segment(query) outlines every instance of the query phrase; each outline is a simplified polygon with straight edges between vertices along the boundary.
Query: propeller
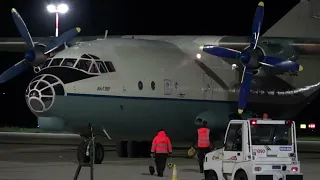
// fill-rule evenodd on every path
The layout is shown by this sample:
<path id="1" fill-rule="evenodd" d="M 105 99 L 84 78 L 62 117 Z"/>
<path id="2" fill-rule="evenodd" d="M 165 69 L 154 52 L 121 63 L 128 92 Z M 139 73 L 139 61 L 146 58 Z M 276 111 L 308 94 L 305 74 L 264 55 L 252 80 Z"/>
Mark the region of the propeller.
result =
<path id="1" fill-rule="evenodd" d="M 259 2 L 259 3 L 256 9 L 255 14 L 253 21 L 251 38 L 250 42 L 250 46 L 241 52 L 236 50 L 231 49 L 217 46 L 209 45 L 200 46 L 200 49 L 207 53 L 223 58 L 228 58 L 240 60 L 244 67 L 241 83 L 238 105 L 238 113 L 241 115 L 246 105 L 248 97 L 250 93 L 251 85 L 253 74 L 253 70 L 257 68 L 262 65 L 280 69 L 284 71 L 302 71 L 303 67 L 297 63 L 292 61 L 280 58 L 261 55 L 260 50 L 256 48 L 258 41 L 263 20 L 264 12 L 264 2 Z"/>
<path id="2" fill-rule="evenodd" d="M 29 66 L 36 66 L 44 62 L 49 55 L 49 53 L 53 51 L 65 43 L 73 39 L 81 30 L 79 27 L 71 29 L 58 37 L 55 38 L 48 42 L 48 43 L 45 47 L 45 48 L 35 45 L 29 32 L 23 20 L 20 15 L 15 8 L 12 8 L 11 13 L 16 26 L 21 36 L 27 44 L 28 50 L 25 52 L 24 59 L 8 69 L 0 75 L 0 83 L 4 83 L 4 82 L 8 81 L 18 75 L 27 70 Z"/>

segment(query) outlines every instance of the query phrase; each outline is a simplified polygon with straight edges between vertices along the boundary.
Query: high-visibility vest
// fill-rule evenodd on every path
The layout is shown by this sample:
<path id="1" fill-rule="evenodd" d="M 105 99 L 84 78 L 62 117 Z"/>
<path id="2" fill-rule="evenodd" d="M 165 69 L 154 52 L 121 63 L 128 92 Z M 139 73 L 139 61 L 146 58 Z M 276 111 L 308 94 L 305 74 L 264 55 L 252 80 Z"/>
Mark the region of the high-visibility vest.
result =
<path id="1" fill-rule="evenodd" d="M 166 136 L 162 135 L 157 135 L 154 139 L 152 143 L 151 152 L 154 153 L 158 154 L 161 153 L 166 153 L 164 154 L 172 153 L 172 148 L 170 139 Z"/>
<path id="2" fill-rule="evenodd" d="M 210 146 L 210 139 L 209 137 L 210 133 L 210 129 L 206 128 L 200 128 L 196 131 L 198 131 L 198 147 L 201 148 L 205 148 Z"/>

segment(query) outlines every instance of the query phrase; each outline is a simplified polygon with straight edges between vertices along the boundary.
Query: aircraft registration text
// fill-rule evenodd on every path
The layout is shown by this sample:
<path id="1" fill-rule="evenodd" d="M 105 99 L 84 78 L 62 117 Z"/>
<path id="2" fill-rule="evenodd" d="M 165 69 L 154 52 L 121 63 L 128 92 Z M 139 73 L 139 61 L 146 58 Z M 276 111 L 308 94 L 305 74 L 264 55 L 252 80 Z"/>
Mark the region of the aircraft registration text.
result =
<path id="1" fill-rule="evenodd" d="M 97 86 L 97 91 L 109 91 L 110 89 L 110 87 L 106 86 L 99 86 L 98 88 Z"/>

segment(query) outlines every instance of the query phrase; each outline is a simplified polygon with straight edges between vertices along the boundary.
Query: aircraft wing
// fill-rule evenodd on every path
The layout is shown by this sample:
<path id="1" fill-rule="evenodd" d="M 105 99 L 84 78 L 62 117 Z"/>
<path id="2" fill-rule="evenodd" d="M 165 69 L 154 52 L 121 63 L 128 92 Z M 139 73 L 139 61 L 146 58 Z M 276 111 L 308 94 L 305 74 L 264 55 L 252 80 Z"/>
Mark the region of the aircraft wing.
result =
<path id="1" fill-rule="evenodd" d="M 0 38 L 0 52 L 24 52 L 27 50 L 27 46 L 23 39 L 22 38 L 18 38 L 12 37 L 14 38 Z M 82 42 L 89 41 L 98 39 L 102 39 L 105 37 L 103 36 L 80 36 L 75 38 L 69 43 Z M 46 44 L 53 38 L 51 37 L 34 37 L 32 38 L 35 44 Z"/>
<path id="2" fill-rule="evenodd" d="M 273 45 L 277 45 L 290 46 L 297 52 L 301 55 L 319 55 L 320 53 L 320 39 L 318 38 L 306 38 L 286 37 L 260 37 L 259 42 L 259 43 L 263 43 Z M 241 51 L 250 45 L 250 37 L 238 36 L 227 36 L 223 38 L 218 42 L 218 46 L 224 47 Z"/>

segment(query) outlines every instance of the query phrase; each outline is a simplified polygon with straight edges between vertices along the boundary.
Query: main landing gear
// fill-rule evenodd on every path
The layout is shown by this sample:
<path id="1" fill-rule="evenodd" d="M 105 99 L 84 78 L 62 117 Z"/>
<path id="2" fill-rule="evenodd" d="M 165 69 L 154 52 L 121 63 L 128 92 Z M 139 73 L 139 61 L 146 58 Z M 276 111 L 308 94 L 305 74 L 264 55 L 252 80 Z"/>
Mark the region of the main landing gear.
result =
<path id="1" fill-rule="evenodd" d="M 140 142 L 136 141 L 118 141 L 116 145 L 116 150 L 118 157 L 128 157 L 132 158 L 145 157 L 150 157 L 150 154 L 152 142 L 150 141 L 144 141 Z"/>

